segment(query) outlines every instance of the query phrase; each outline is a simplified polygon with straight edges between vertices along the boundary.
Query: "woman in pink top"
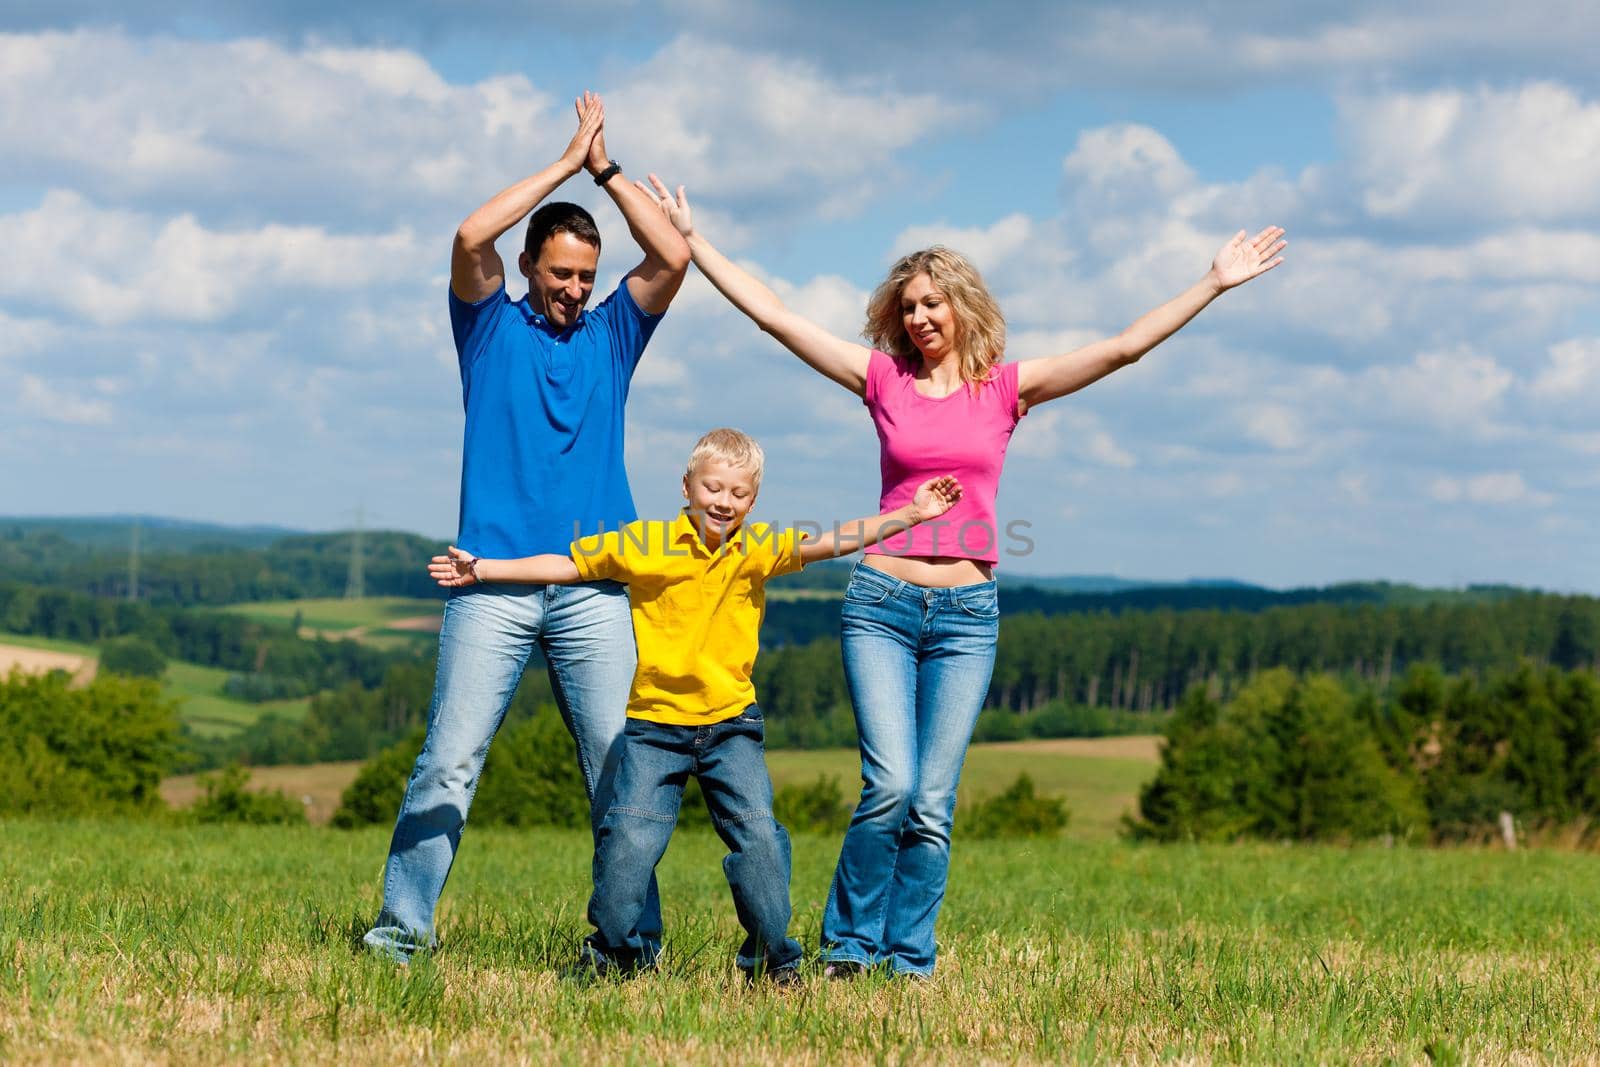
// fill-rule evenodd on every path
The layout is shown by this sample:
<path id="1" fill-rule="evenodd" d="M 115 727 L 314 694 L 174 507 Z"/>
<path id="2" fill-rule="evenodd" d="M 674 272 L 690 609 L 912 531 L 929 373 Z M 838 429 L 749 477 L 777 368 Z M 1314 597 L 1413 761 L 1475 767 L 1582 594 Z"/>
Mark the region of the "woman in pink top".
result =
<path id="1" fill-rule="evenodd" d="M 947 881 L 951 827 L 960 768 L 992 675 L 999 614 L 993 572 L 999 541 L 994 504 L 1006 447 L 1018 421 L 1033 407 L 1076 391 L 1137 360 L 1196 316 L 1219 294 L 1280 264 L 1283 229 L 1270 226 L 1251 238 L 1242 230 L 1222 248 L 1204 277 L 1180 295 L 1146 314 L 1118 335 L 1065 354 L 1004 363 L 1004 319 L 975 269 L 960 254 L 939 246 L 907 255 L 894 265 L 869 302 L 865 335 L 872 347 L 837 338 L 786 308 L 768 287 L 721 255 L 695 228 L 682 186 L 674 197 L 653 174 L 650 181 L 661 208 L 687 240 L 696 266 L 734 305 L 813 368 L 864 399 L 881 441 L 882 508 L 894 507 L 932 472 L 955 475 L 964 486 L 964 499 L 942 519 L 885 541 L 856 566 L 845 593 L 840 640 L 861 746 L 864 790 L 845 838 L 824 914 L 821 944 L 829 975 L 846 976 L 880 964 L 897 974 L 928 977 L 935 966 L 934 926 Z"/>

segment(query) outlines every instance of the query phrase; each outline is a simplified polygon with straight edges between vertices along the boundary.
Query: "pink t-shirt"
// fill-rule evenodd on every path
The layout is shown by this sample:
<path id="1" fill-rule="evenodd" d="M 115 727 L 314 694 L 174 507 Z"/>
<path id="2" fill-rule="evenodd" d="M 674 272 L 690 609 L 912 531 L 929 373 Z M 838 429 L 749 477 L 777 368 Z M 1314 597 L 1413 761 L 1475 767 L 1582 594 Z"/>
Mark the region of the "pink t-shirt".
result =
<path id="1" fill-rule="evenodd" d="M 916 392 L 915 368 L 875 349 L 870 356 L 863 397 L 880 437 L 882 486 L 880 509 L 887 512 L 910 502 L 919 484 L 936 476 L 953 475 L 962 483 L 963 497 L 947 514 L 890 537 L 864 551 L 900 556 L 943 556 L 997 563 L 999 539 L 995 503 L 1006 449 L 1018 421 L 1018 364 L 1004 362 L 993 369 L 991 379 L 974 390 L 964 385 L 946 397 L 934 398 Z"/>

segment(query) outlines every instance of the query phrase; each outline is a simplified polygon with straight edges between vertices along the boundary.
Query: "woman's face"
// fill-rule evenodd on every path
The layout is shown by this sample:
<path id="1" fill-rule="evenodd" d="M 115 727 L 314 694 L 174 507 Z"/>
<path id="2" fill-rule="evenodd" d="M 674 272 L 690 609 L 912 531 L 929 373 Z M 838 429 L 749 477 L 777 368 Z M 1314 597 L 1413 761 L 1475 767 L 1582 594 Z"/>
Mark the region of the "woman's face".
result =
<path id="1" fill-rule="evenodd" d="M 956 353 L 956 322 L 953 308 L 943 293 L 936 288 L 927 273 L 917 273 L 901 289 L 900 300 L 903 325 L 912 342 L 925 358 L 941 359 Z"/>

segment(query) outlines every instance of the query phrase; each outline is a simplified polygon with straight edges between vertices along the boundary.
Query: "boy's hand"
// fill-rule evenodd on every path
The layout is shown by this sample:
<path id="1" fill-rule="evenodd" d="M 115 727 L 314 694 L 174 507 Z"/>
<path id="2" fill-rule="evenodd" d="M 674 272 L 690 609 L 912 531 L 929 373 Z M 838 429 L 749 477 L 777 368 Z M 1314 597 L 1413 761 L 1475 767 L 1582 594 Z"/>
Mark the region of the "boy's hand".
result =
<path id="1" fill-rule="evenodd" d="M 686 240 L 693 234 L 692 217 L 684 186 L 679 185 L 675 197 L 653 172 L 649 177 L 650 186 L 641 181 L 636 181 L 635 185 L 648 196 L 655 200 L 668 219 Z"/>
<path id="2" fill-rule="evenodd" d="M 912 503 L 912 521 L 919 523 L 942 515 L 951 509 L 961 498 L 962 488 L 958 480 L 952 476 L 944 476 L 926 481 L 917 488 Z"/>
<path id="3" fill-rule="evenodd" d="M 433 557 L 428 566 L 429 576 L 436 580 L 439 585 L 445 587 L 458 587 L 476 584 L 479 580 L 476 575 L 475 566 L 477 562 L 476 558 L 454 546 L 449 546 L 447 555 Z"/>

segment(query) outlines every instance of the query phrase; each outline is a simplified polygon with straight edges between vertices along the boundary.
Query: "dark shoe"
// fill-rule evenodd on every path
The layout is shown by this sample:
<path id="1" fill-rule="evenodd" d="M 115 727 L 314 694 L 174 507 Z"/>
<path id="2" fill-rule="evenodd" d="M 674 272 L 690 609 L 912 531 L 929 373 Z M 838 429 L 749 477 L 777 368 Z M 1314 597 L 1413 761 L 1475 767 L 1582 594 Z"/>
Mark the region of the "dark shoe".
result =
<path id="1" fill-rule="evenodd" d="M 859 962 L 850 960 L 839 960 L 826 963 L 823 972 L 824 977 L 833 980 L 847 980 L 856 978 L 865 973 L 868 968 Z"/>
<path id="2" fill-rule="evenodd" d="M 788 989 L 802 986 L 804 982 L 797 965 L 789 965 L 766 972 L 766 977 L 769 983 L 775 987 Z"/>
<path id="3" fill-rule="evenodd" d="M 802 985 L 804 981 L 800 974 L 798 964 L 791 964 L 769 970 L 765 966 L 754 969 L 741 969 L 747 984 L 753 985 L 757 982 L 763 980 L 777 987 L 786 988 Z"/>

